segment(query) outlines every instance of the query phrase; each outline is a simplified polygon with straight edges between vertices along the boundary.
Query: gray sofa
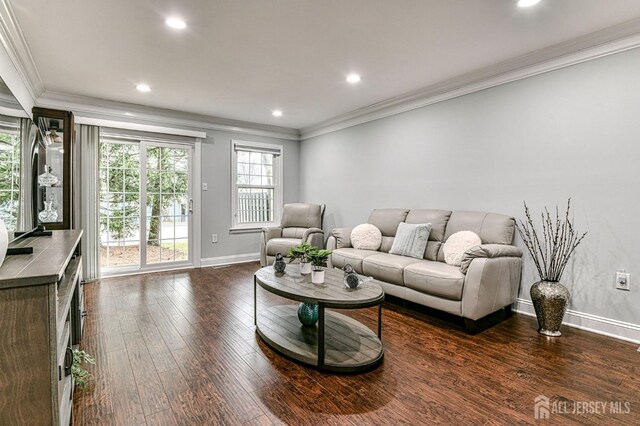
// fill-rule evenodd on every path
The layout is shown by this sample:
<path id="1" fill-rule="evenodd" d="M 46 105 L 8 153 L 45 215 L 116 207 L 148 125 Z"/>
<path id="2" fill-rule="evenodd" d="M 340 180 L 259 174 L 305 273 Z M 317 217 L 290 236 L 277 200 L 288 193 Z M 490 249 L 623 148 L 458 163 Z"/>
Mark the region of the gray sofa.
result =
<path id="1" fill-rule="evenodd" d="M 521 276 L 522 250 L 512 245 L 515 229 L 514 218 L 494 213 L 470 212 L 457 212 L 429 209 L 376 209 L 370 214 L 368 222 L 378 227 L 382 233 L 382 244 L 378 251 L 354 249 L 350 241 L 351 228 L 334 228 L 327 242 L 327 249 L 333 250 L 330 266 L 341 268 L 350 263 L 358 273 L 373 277 L 381 282 L 386 293 L 413 302 L 463 317 L 468 328 L 475 329 L 477 320 L 503 308 L 509 309 L 516 300 Z M 395 234 L 400 222 L 415 223 L 432 223 L 432 228 L 423 259 L 388 254 L 392 246 Z M 442 247 L 447 238 L 456 232 L 464 230 L 472 231 L 480 236 L 483 244 L 467 251 L 463 257 L 462 267 L 445 264 Z"/>
<path id="2" fill-rule="evenodd" d="M 280 226 L 262 228 L 260 252 L 260 262 L 262 267 L 270 265 L 274 262 L 276 254 L 279 253 L 286 257 L 290 248 L 305 242 L 322 249 L 324 242 L 324 233 L 321 228 L 322 228 L 325 206 L 316 204 L 306 203 L 291 203 L 284 206 L 282 218 Z"/>

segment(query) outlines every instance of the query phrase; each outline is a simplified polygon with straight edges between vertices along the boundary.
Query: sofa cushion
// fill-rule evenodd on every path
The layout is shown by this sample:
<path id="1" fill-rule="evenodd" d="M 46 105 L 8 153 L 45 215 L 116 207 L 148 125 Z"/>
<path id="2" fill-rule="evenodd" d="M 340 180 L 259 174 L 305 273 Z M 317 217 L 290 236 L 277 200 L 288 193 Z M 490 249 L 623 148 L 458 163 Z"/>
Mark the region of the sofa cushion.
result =
<path id="1" fill-rule="evenodd" d="M 429 235 L 429 241 L 436 241 L 443 242 L 447 224 L 452 212 L 447 210 L 427 209 L 413 209 L 407 214 L 405 222 L 414 224 L 425 223 L 431 223 L 431 231 Z"/>
<path id="2" fill-rule="evenodd" d="M 481 212 L 453 212 L 447 224 L 445 235 L 445 241 L 453 234 L 460 231 L 471 231 L 479 235 L 483 244 L 512 244 L 515 230 L 515 221 L 512 217 L 500 214 Z"/>
<path id="3" fill-rule="evenodd" d="M 414 258 L 384 253 L 379 253 L 374 255 L 366 257 L 363 261 L 363 273 L 379 280 L 399 285 L 404 285 L 403 272 L 405 267 L 414 263 L 423 261 Z"/>
<path id="4" fill-rule="evenodd" d="M 432 227 L 426 249 L 424 254 L 424 258 L 430 260 L 437 260 L 443 242 L 447 224 L 452 212 L 447 210 L 429 209 L 411 209 L 408 214 L 405 221 L 407 223 L 431 223 Z"/>
<path id="5" fill-rule="evenodd" d="M 340 248 L 333 251 L 331 257 L 332 264 L 334 267 L 343 268 L 347 264 L 351 264 L 355 271 L 363 275 L 363 260 L 367 257 L 378 254 L 380 252 L 369 250 L 363 250 L 352 248 Z"/>
<path id="6" fill-rule="evenodd" d="M 382 239 L 381 231 L 374 225 L 367 223 L 356 226 L 351 232 L 350 237 L 351 244 L 354 248 L 364 250 L 372 250 L 377 251 L 381 245 Z"/>
<path id="7" fill-rule="evenodd" d="M 368 223 L 372 224 L 379 228 L 383 236 L 388 237 L 394 237 L 397 229 L 400 222 L 404 222 L 409 211 L 408 209 L 374 209 L 368 218 Z"/>
<path id="8" fill-rule="evenodd" d="M 414 290 L 431 295 L 457 301 L 462 300 L 462 291 L 465 278 L 459 267 L 448 265 L 444 263 L 435 261 L 423 260 L 407 266 L 404 271 L 404 276 L 405 286 Z"/>
<path id="9" fill-rule="evenodd" d="M 301 244 L 301 239 L 291 238 L 272 238 L 267 242 L 266 247 L 266 251 L 267 255 L 274 256 L 278 253 L 282 254 L 286 257 L 288 253 L 290 248 L 295 246 Z"/>
<path id="10" fill-rule="evenodd" d="M 282 231 L 282 237 L 285 238 L 294 238 L 301 239 L 305 232 L 305 231 L 310 228 L 293 227 L 289 227 L 287 228 L 283 228 Z"/>

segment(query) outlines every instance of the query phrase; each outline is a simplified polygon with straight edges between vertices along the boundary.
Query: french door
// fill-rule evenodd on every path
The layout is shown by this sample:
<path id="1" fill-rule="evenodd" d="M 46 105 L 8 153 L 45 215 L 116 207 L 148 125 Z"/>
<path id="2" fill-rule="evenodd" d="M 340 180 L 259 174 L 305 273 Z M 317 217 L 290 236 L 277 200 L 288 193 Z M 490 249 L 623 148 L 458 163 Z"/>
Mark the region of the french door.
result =
<path id="1" fill-rule="evenodd" d="M 100 256 L 101 276 L 144 270 L 156 270 L 193 265 L 193 221 L 192 178 L 193 146 L 175 143 L 142 141 L 133 142 L 103 139 L 100 144 Z"/>

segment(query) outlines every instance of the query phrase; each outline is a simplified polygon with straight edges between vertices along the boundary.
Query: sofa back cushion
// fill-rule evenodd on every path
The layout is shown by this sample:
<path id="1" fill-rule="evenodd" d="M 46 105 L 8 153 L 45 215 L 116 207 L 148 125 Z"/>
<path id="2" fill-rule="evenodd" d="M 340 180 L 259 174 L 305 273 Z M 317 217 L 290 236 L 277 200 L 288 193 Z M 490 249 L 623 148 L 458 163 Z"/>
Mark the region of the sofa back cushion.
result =
<path id="1" fill-rule="evenodd" d="M 419 223 L 431 223 L 431 231 L 429 235 L 429 240 L 424 254 L 424 258 L 430 260 L 436 260 L 442 244 L 443 242 L 447 224 L 452 212 L 447 210 L 429 209 L 413 209 L 408 213 L 405 221 L 412 224 Z"/>
<path id="2" fill-rule="evenodd" d="M 515 221 L 512 217 L 500 214 L 483 212 L 467 212 L 461 211 L 452 213 L 446 227 L 444 242 L 450 236 L 459 231 L 471 231 L 480 236 L 483 244 L 512 244 L 515 231 Z M 437 259 L 444 262 L 444 256 L 441 249 Z"/>
<path id="3" fill-rule="evenodd" d="M 388 253 L 392 247 L 394 238 L 398 227 L 401 222 L 404 222 L 409 211 L 408 209 L 374 209 L 370 215 L 368 221 L 368 223 L 372 224 L 379 228 L 382 234 L 382 242 L 379 251 Z"/>

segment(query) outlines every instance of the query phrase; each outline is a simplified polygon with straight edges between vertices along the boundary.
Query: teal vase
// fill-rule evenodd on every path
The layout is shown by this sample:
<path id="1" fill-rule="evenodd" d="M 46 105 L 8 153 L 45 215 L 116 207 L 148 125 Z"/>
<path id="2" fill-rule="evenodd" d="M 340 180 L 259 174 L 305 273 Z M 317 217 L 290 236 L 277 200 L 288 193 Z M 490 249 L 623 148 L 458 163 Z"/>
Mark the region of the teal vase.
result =
<path id="1" fill-rule="evenodd" d="M 313 326 L 317 323 L 318 319 L 318 304 L 300 303 L 298 310 L 298 318 L 300 322 L 301 322 L 303 326 Z"/>

